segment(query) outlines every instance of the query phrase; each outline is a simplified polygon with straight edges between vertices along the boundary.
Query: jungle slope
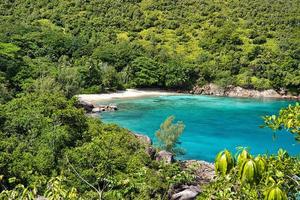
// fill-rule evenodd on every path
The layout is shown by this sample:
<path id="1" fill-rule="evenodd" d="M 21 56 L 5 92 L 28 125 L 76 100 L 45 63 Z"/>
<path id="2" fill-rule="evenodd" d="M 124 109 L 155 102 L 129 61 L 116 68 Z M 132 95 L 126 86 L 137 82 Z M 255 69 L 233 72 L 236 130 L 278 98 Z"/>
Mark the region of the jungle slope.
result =
<path id="1" fill-rule="evenodd" d="M 158 1 L 146 0 L 137 0 L 119 1 L 105 0 L 101 1 L 93 0 L 60 0 L 48 1 L 17 0 L 13 1 L 1 1 L 0 6 L 1 21 L 0 30 L 0 39 L 2 66 L 1 71 L 5 72 L 8 80 L 7 87 L 16 87 L 20 90 L 24 82 L 29 82 L 41 76 L 52 76 L 61 83 L 69 96 L 81 92 L 95 93 L 112 89 L 120 89 L 124 87 L 154 87 L 190 90 L 195 85 L 203 85 L 207 83 L 214 83 L 220 86 L 225 87 L 229 85 L 240 86 L 244 88 L 261 90 L 265 89 L 286 90 L 294 94 L 299 93 L 300 79 L 299 59 L 300 51 L 299 0 L 277 1 L 273 2 L 260 0 L 249 1 L 245 0 L 237 1 L 228 0 L 224 1 L 192 0 L 175 1 L 169 0 Z M 17 55 L 18 60 L 10 61 L 11 55 Z M 11 70 L 12 65 L 16 66 Z"/>

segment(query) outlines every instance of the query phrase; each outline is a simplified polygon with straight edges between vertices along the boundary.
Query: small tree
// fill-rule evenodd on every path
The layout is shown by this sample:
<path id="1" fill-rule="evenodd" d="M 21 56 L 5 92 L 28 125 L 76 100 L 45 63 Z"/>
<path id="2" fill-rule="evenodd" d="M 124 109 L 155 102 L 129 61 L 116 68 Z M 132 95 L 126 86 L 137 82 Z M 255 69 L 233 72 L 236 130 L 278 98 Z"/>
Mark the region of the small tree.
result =
<path id="1" fill-rule="evenodd" d="M 159 148 L 160 148 L 167 151 L 172 153 L 175 155 L 180 155 L 184 154 L 184 149 L 178 146 L 180 143 L 179 138 L 181 134 L 182 134 L 185 127 L 185 126 L 182 121 L 178 121 L 175 125 L 173 122 L 175 118 L 175 116 L 170 116 L 160 125 L 160 129 L 156 132 L 156 136 L 158 140 L 159 144 Z"/>

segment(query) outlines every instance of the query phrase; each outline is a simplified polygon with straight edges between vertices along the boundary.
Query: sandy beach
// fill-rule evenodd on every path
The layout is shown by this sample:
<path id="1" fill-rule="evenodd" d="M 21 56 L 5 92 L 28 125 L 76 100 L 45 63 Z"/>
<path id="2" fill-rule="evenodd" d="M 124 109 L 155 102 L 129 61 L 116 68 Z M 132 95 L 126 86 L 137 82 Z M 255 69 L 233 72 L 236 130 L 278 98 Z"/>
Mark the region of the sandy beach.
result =
<path id="1" fill-rule="evenodd" d="M 90 102 L 101 101 L 108 101 L 114 99 L 131 98 L 135 98 L 151 96 L 157 96 L 174 95 L 178 95 L 180 94 L 175 92 L 171 92 L 160 90 L 146 90 L 130 89 L 126 89 L 128 90 L 114 92 L 114 93 L 94 94 L 83 94 L 77 95 L 80 101 L 86 101 Z"/>

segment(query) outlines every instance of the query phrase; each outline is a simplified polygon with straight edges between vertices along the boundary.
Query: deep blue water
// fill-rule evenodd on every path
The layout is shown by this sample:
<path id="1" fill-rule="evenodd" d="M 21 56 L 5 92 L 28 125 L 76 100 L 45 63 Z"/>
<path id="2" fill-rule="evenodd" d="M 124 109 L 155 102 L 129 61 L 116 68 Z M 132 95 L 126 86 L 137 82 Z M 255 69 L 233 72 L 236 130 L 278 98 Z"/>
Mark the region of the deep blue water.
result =
<path id="1" fill-rule="evenodd" d="M 104 122 L 110 122 L 115 123 L 136 132 L 145 134 L 151 137 L 155 141 L 155 131 L 159 129 L 161 123 L 170 115 L 175 115 L 177 120 L 183 121 L 186 127 L 181 138 L 182 146 L 186 151 L 186 154 L 179 159 L 199 159 L 209 161 L 213 161 L 217 153 L 226 148 L 235 153 L 237 147 L 249 147 L 252 154 L 275 153 L 281 147 L 285 149 L 292 155 L 299 155 L 300 151 L 300 144 L 295 141 L 292 134 L 285 131 L 276 132 L 276 139 L 273 138 L 273 131 L 268 128 L 260 128 L 259 126 L 263 124 L 262 116 L 269 115 L 277 113 L 280 108 L 294 102 L 279 100 L 246 99 L 222 97 L 202 96 L 184 95 L 182 96 L 170 96 L 152 97 L 136 99 L 116 100 L 110 101 L 118 105 L 119 111 L 113 112 L 102 113 L 101 117 Z"/>

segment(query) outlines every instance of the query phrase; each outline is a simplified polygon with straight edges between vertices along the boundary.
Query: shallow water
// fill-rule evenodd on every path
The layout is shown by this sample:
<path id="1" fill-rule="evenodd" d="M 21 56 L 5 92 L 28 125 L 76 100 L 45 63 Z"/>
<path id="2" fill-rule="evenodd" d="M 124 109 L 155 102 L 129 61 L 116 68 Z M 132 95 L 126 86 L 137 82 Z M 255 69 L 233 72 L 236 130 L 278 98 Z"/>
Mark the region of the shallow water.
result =
<path id="1" fill-rule="evenodd" d="M 139 133 L 145 134 L 151 137 L 155 141 L 155 131 L 159 129 L 160 124 L 170 115 L 175 115 L 177 120 L 183 121 L 186 127 L 181 138 L 182 146 L 186 151 L 186 154 L 179 159 L 199 159 L 209 161 L 213 161 L 218 152 L 226 148 L 235 153 L 237 147 L 249 147 L 252 154 L 275 153 L 281 147 L 285 149 L 292 155 L 298 155 L 300 152 L 300 144 L 295 141 L 292 134 L 285 131 L 276 132 L 276 139 L 273 138 L 273 131 L 267 128 L 259 128 L 263 123 L 261 116 L 273 114 L 277 113 L 280 108 L 286 106 L 291 102 L 282 100 L 250 99 L 204 96 L 182 95 L 178 96 L 172 96 L 150 97 L 137 99 L 115 100 L 110 101 L 117 104 L 119 109 L 117 112 L 112 112 L 102 113 L 101 117 L 104 122 L 112 122 Z"/>

